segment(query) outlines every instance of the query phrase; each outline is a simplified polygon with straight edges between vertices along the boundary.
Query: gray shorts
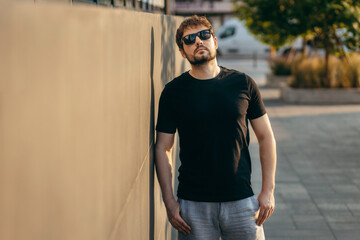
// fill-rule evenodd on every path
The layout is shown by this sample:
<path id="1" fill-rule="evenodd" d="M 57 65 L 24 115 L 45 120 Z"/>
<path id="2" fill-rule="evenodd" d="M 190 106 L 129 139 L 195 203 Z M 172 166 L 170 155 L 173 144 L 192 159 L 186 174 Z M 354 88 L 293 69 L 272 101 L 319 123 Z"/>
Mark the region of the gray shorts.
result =
<path id="1" fill-rule="evenodd" d="M 180 206 L 180 215 L 191 228 L 191 232 L 189 235 L 185 235 L 178 231 L 178 240 L 220 240 L 220 236 L 222 240 L 264 240 L 265 238 L 263 228 L 264 227 L 256 225 L 256 217 L 259 207 L 259 203 L 255 195 L 247 198 L 236 201 L 224 202 L 199 202 L 186 200 L 179 198 L 178 199 Z"/>

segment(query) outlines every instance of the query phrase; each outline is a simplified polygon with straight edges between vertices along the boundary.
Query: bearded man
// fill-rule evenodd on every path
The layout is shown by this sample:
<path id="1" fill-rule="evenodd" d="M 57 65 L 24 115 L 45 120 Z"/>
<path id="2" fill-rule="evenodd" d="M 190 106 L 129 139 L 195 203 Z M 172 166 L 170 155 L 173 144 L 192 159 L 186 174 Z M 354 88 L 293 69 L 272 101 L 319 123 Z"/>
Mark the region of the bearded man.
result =
<path id="1" fill-rule="evenodd" d="M 218 66 L 216 58 L 217 42 L 212 26 L 206 18 L 195 15 L 184 20 L 177 29 L 176 40 L 181 55 L 191 63 L 191 69 L 177 77 L 165 85 L 160 97 L 157 123 L 156 154 L 156 169 L 169 221 L 178 232 L 179 239 L 202 240 L 218 240 L 243 239 L 253 240 L 265 238 L 262 224 L 267 220 L 274 211 L 275 203 L 274 197 L 276 162 L 276 144 L 272 129 L 258 88 L 254 80 L 244 73 Z M 249 121 L 258 140 L 262 173 L 262 190 L 256 198 L 253 192 L 251 182 L 251 162 L 249 150 Z M 176 200 L 173 194 L 171 165 L 169 161 L 176 131 L 177 129 L 180 140 L 180 152 L 179 183 Z"/>

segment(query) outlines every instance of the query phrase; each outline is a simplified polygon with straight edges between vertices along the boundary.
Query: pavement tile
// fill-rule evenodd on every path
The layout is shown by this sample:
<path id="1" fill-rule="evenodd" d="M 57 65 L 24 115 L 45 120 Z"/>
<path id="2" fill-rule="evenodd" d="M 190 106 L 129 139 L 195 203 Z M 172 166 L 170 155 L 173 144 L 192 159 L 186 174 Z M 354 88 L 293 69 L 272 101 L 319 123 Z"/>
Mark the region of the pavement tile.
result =
<path id="1" fill-rule="evenodd" d="M 352 181 L 356 184 L 358 185 L 356 186 L 360 186 L 360 178 L 353 178 Z"/>
<path id="2" fill-rule="evenodd" d="M 347 203 L 346 205 L 350 211 L 360 211 L 360 201 L 357 203 Z"/>
<path id="3" fill-rule="evenodd" d="M 343 172 L 343 170 L 339 168 L 324 168 L 318 167 L 317 172 L 318 170 L 318 174 L 324 175 L 329 174 L 342 174 Z"/>
<path id="4" fill-rule="evenodd" d="M 342 223 L 330 222 L 329 225 L 332 230 L 355 230 L 359 229 L 359 223 L 355 222 L 351 223 Z"/>
<path id="5" fill-rule="evenodd" d="M 276 213 L 274 212 L 272 216 L 269 218 L 267 220 L 264 224 L 264 229 L 265 227 L 265 226 L 270 229 L 279 229 L 277 230 L 284 229 L 296 229 L 292 218 L 290 215 L 281 213 Z"/>
<path id="6" fill-rule="evenodd" d="M 265 231 L 266 239 L 322 239 L 320 238 L 329 240 L 331 239 L 335 239 L 334 236 L 331 231 L 330 231 L 326 229 L 306 229 L 302 230 L 296 229 L 297 230 L 288 229 L 290 230 L 285 229 L 280 231 L 278 230 L 267 230 L 265 227 Z"/>
<path id="7" fill-rule="evenodd" d="M 326 185 L 322 184 L 318 185 L 314 185 L 308 184 L 310 185 L 306 186 L 306 189 L 311 196 L 318 194 L 320 194 L 320 195 L 325 193 L 335 194 L 334 190 L 333 189 L 330 185 Z"/>
<path id="8" fill-rule="evenodd" d="M 353 216 L 356 217 L 360 217 L 360 210 L 350 210 Z"/>
<path id="9" fill-rule="evenodd" d="M 301 236 L 299 237 L 290 236 L 282 237 L 268 237 L 266 234 L 266 240 L 304 240 L 305 238 Z M 335 239 L 334 237 L 330 237 L 330 238 L 327 236 L 316 236 L 316 240 L 331 240 Z"/>
<path id="10" fill-rule="evenodd" d="M 356 203 L 355 204 L 359 203 L 359 199 L 353 198 L 344 198 L 344 197 L 337 194 L 336 196 L 332 195 L 334 197 L 331 197 L 331 195 L 323 195 L 322 197 L 313 198 L 314 203 L 317 204 L 327 203 L 330 204 L 352 204 Z"/>
<path id="11" fill-rule="evenodd" d="M 345 174 L 326 174 L 325 177 L 328 181 L 328 182 L 336 184 L 351 184 L 352 182 L 351 178 L 348 178 L 350 177 L 343 175 Z"/>
<path id="12" fill-rule="evenodd" d="M 335 191 L 335 192 L 339 193 L 343 193 L 358 194 L 360 193 L 360 191 L 359 187 L 354 184 L 332 184 L 331 186 Z"/>
<path id="13" fill-rule="evenodd" d="M 334 201 L 338 199 L 339 199 L 339 202 L 343 202 L 344 197 L 339 195 L 338 193 L 332 192 L 311 192 L 310 195 L 312 199 L 316 202 L 323 200 L 326 202 L 330 199 L 332 200 L 330 201 Z"/>
<path id="14" fill-rule="evenodd" d="M 327 223 L 323 217 L 318 215 L 295 215 L 293 216 L 292 216 L 296 229 L 304 230 L 307 229 L 320 229 L 324 230 L 325 229 L 329 231 L 329 227 Z"/>
<path id="15" fill-rule="evenodd" d="M 333 231 L 336 237 L 336 239 L 354 239 L 360 239 L 360 229 L 354 229 L 350 230 L 335 230 Z"/>
<path id="16" fill-rule="evenodd" d="M 326 215 L 325 217 L 326 221 L 336 223 L 347 223 L 358 222 L 360 225 L 360 216 L 346 215 L 339 215 L 333 214 L 335 215 Z"/>
<path id="17" fill-rule="evenodd" d="M 287 203 L 286 204 L 285 206 L 284 204 L 282 209 L 285 211 L 286 210 L 289 214 L 294 215 L 303 215 L 305 214 L 313 216 L 320 215 L 321 215 L 320 211 L 319 210 L 315 204 L 311 203 L 301 203 L 301 201 L 298 202 L 292 201 Z"/>
<path id="18" fill-rule="evenodd" d="M 282 220 L 277 221 L 268 219 L 264 225 L 265 226 L 266 224 L 267 228 L 263 229 L 265 230 L 265 233 L 267 233 L 267 231 L 272 231 L 266 229 L 277 229 L 277 231 L 288 230 L 295 230 L 296 228 L 293 222 Z"/>
<path id="19" fill-rule="evenodd" d="M 317 204 L 317 207 L 321 210 L 325 211 L 332 210 L 342 210 L 347 211 L 348 209 L 347 205 L 344 203 L 320 203 L 322 204 Z"/>

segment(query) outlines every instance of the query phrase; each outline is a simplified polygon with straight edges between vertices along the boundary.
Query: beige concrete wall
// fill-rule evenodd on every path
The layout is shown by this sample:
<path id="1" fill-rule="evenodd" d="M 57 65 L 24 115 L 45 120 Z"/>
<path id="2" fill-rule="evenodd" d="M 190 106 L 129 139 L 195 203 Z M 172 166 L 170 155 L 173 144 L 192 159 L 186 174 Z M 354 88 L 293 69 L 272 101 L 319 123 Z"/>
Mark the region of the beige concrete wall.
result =
<path id="1" fill-rule="evenodd" d="M 156 177 L 153 173 L 154 126 L 157 118 L 158 99 L 165 83 L 189 67 L 178 52 L 174 40 L 174 32 L 181 19 L 159 15 L 92 6 L 71 6 L 67 4 L 0 4 L 0 202 L 0 239 L 74 240 L 109 239 L 169 239 L 170 230 Z"/>

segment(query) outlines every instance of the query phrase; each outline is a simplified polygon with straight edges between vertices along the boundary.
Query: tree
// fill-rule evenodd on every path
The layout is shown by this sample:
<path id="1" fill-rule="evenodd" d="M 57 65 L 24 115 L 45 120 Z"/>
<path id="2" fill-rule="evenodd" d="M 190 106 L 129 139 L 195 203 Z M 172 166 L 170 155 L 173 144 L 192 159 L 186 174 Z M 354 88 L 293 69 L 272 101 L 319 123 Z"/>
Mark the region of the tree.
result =
<path id="1" fill-rule="evenodd" d="M 304 0 L 300 1 L 290 0 L 243 0 L 241 4 L 236 3 L 236 8 L 237 16 L 244 21 L 250 32 L 254 34 L 261 41 L 272 46 L 279 47 L 299 36 L 306 38 L 308 36 L 315 38 L 321 43 L 325 50 L 325 74 L 324 81 L 328 82 L 328 63 L 330 54 L 335 54 L 346 58 L 345 48 L 355 52 L 360 50 L 360 0 Z"/>
<path id="2" fill-rule="evenodd" d="M 309 29 L 308 23 L 304 21 L 306 9 L 299 11 L 297 10 L 308 6 L 302 2 L 311 1 L 307 0 L 300 1 L 288 0 L 243 0 L 240 4 L 235 0 L 236 6 L 237 17 L 244 21 L 250 32 L 256 36 L 262 42 L 278 48 L 294 39 L 298 36 L 306 33 L 307 29 Z"/>

